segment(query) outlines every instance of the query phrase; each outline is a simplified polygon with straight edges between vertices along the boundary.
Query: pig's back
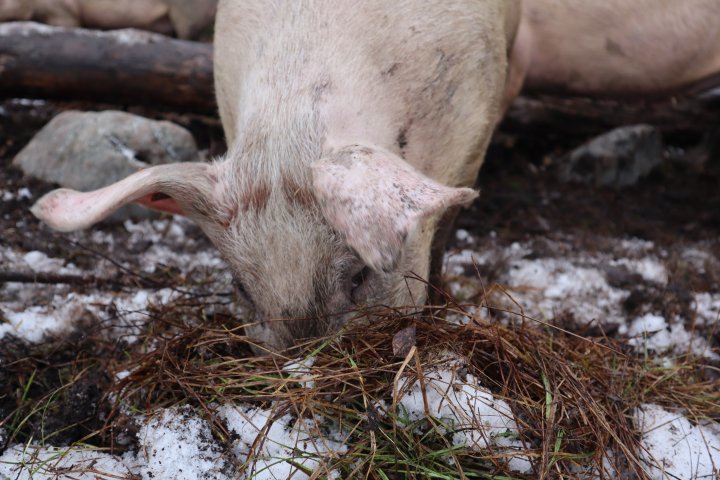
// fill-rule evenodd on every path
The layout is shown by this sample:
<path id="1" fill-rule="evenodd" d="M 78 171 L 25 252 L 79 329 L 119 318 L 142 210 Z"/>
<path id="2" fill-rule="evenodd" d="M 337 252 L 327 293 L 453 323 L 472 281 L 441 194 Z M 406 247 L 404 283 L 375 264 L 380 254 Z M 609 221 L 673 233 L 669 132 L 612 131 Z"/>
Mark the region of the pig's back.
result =
<path id="1" fill-rule="evenodd" d="M 456 184 L 464 173 L 448 172 L 437 161 L 437 157 L 470 158 L 474 150 L 483 150 L 487 135 L 496 121 L 506 73 L 508 37 L 513 35 L 513 21 L 507 21 L 506 8 L 517 3 L 487 0 L 430 2 L 344 1 L 335 0 L 296 2 L 238 1 L 228 0 L 219 4 L 216 28 L 216 87 L 221 114 L 229 143 L 245 138 L 245 132 L 260 118 L 267 123 L 294 123 L 300 117 L 318 123 L 329 143 L 346 144 L 370 140 L 401 155 L 426 173 L 449 184 Z"/>

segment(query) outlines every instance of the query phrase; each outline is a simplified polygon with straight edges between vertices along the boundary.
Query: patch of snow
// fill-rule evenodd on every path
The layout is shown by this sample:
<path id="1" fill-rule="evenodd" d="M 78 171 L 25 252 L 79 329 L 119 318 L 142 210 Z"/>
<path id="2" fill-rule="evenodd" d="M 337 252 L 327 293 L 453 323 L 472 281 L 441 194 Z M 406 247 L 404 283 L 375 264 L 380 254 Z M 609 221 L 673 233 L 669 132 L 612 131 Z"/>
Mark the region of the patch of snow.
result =
<path id="1" fill-rule="evenodd" d="M 149 318 L 148 304 L 165 304 L 182 295 L 182 286 L 178 290 L 164 289 L 158 291 L 130 289 L 118 292 L 107 289 L 89 294 L 75 294 L 73 285 L 59 284 L 50 285 L 9 282 L 0 285 L 0 308 L 9 321 L 0 325 L 0 337 L 11 332 L 31 342 L 41 341 L 44 335 L 71 329 L 84 310 L 97 317 L 103 334 L 111 338 L 121 338 L 130 343 L 135 342 Z M 125 262 L 125 267 L 135 271 L 153 271 L 161 265 L 175 268 L 189 276 L 198 275 L 211 281 L 202 287 L 209 292 L 226 292 L 231 290 L 232 275 L 215 249 L 197 249 L 197 241 L 185 235 L 185 226 L 190 225 L 187 219 L 175 218 L 124 224 L 136 241 L 143 241 L 148 237 L 155 243 L 138 255 L 131 264 Z M 117 267 L 107 260 L 100 259 L 89 269 L 81 269 L 72 263 L 64 264 L 65 260 L 49 257 L 41 251 L 24 252 L 0 246 L 0 263 L 9 270 L 78 274 L 99 277 L 111 277 L 117 274 Z M 112 247 L 115 243 L 113 236 L 101 230 L 96 230 L 91 233 L 81 232 L 73 234 L 78 242 L 92 241 Z"/>
<path id="2" fill-rule="evenodd" d="M 720 295 L 703 292 L 694 295 L 694 307 L 697 314 L 697 319 L 700 324 L 709 325 L 715 325 L 720 323 Z"/>
<path id="3" fill-rule="evenodd" d="M 110 478 L 128 478 L 133 474 L 145 480 L 169 479 L 178 480 L 227 480 L 234 478 L 261 480 L 292 478 L 298 480 L 311 478 L 302 469 L 321 472 L 325 478 L 340 479 L 339 472 L 328 469 L 326 465 L 339 455 L 347 451 L 344 438 L 319 416 L 312 420 L 305 418 L 297 420 L 289 415 L 278 417 L 274 412 L 244 405 L 235 406 L 225 405 L 218 410 L 218 415 L 227 422 L 228 429 L 236 436 L 232 450 L 239 464 L 247 466 L 244 473 L 238 477 L 231 462 L 224 456 L 223 449 L 213 438 L 209 423 L 197 416 L 190 407 L 176 407 L 158 411 L 138 432 L 139 450 L 136 454 L 130 452 L 120 458 L 97 452 L 81 450 L 15 446 L 8 449 L 0 459 L 0 477 L 41 480 L 94 480 Z M 263 442 L 257 442 L 259 434 L 263 436 Z M 250 462 L 250 451 L 256 447 Z"/>
<path id="4" fill-rule="evenodd" d="M 117 457 L 95 450 L 76 447 L 66 448 L 14 445 L 7 449 L 0 458 L 0 479 L 27 480 L 106 480 L 131 477 L 131 472 Z"/>
<path id="5" fill-rule="evenodd" d="M 45 105 L 47 101 L 40 99 L 16 98 L 11 100 L 11 103 L 17 105 L 33 107 L 40 107 Z M 1 32 L 4 25 L 8 25 L 8 23 L 0 23 L 0 30 Z M 22 22 L 10 22 L 13 23 L 24 23 Z"/>
<path id="6" fill-rule="evenodd" d="M 524 253 L 528 251 L 526 247 L 524 247 L 518 242 L 512 242 L 509 248 L 510 252 L 518 253 L 522 252 Z"/>
<path id="7" fill-rule="evenodd" d="M 477 294 L 481 291 L 481 286 L 476 278 L 470 278 L 463 276 L 458 276 L 457 280 L 453 280 L 446 283 L 445 287 L 451 294 L 454 298 L 460 302 L 464 302 Z"/>
<path id="8" fill-rule="evenodd" d="M 526 308 L 529 315 L 534 317 L 538 312 L 543 320 L 553 319 L 558 313 L 566 310 L 571 312 L 578 321 L 585 323 L 598 319 L 605 321 L 618 321 L 622 316 L 620 303 L 628 294 L 627 292 L 611 287 L 600 270 L 595 268 L 579 267 L 564 259 L 544 258 L 546 259 L 526 260 L 522 259 L 512 262 L 505 279 L 511 291 L 512 298 L 518 303 Z M 515 305 L 507 305 L 511 308 L 518 310 Z"/>
<path id="9" fill-rule="evenodd" d="M 48 334 L 57 333 L 69 329 L 80 316 L 84 306 L 76 301 L 67 301 L 56 309 L 48 309 L 42 306 L 33 306 L 21 312 L 3 312 L 8 323 L 0 323 L 0 339 L 7 334 L 11 334 L 32 343 L 38 343 Z"/>
<path id="10" fill-rule="evenodd" d="M 491 252 L 480 252 L 470 249 L 461 249 L 463 250 L 447 252 L 444 257 L 445 271 L 453 275 L 464 275 L 466 266 L 481 265 L 487 263 L 490 259 Z"/>
<path id="11" fill-rule="evenodd" d="M 668 283 L 668 274 L 664 265 L 658 260 L 652 257 L 644 257 L 640 259 L 632 259 L 624 258 L 610 261 L 610 265 L 616 266 L 618 265 L 625 266 L 631 272 L 639 274 L 644 280 L 664 285 Z"/>
<path id="12" fill-rule="evenodd" d="M 654 333 L 666 329 L 668 325 L 664 317 L 659 315 L 649 313 L 634 320 L 629 328 L 628 334 L 631 336 L 638 336 L 650 333 Z"/>
<path id="13" fill-rule="evenodd" d="M 91 242 L 98 245 L 107 245 L 111 247 L 115 246 L 115 238 L 112 234 L 102 230 L 98 229 L 89 232 Z"/>
<path id="14" fill-rule="evenodd" d="M 188 241 L 183 226 L 183 222 L 179 216 L 171 219 L 145 220 L 137 222 L 128 219 L 122 224 L 131 235 L 129 240 L 130 244 L 147 241 L 152 243 L 143 253 L 142 267 L 145 272 L 154 273 L 159 265 L 175 266 L 185 271 L 197 268 L 207 268 L 218 269 L 224 273 L 227 281 L 231 281 L 231 274 L 216 249 L 202 250 L 198 251 L 188 247 L 185 251 L 178 250 L 177 245 L 168 246 L 165 241 L 169 239 L 178 244 L 185 245 Z"/>
<path id="15" fill-rule="evenodd" d="M 178 480 L 225 480 L 233 477 L 226 472 L 231 469 L 228 461 L 222 456 L 222 447 L 214 441 L 209 424 L 204 420 L 195 415 L 189 407 L 177 407 L 163 410 L 147 422 L 138 433 L 140 448 L 136 458 L 137 464 L 132 468 L 133 472 L 140 475 L 143 480 L 171 479 Z"/>
<path id="16" fill-rule="evenodd" d="M 649 313 L 632 321 L 627 331 L 627 335 L 631 337 L 629 343 L 635 346 L 637 350 L 642 351 L 651 350 L 657 353 L 664 353 L 671 351 L 681 354 L 690 352 L 696 355 L 711 359 L 720 360 L 720 356 L 714 352 L 706 340 L 686 330 L 681 319 L 676 319 L 675 324 L 669 325 L 665 318 L 655 314 Z M 625 329 L 621 328 L 619 333 L 624 334 Z"/>
<path id="17" fill-rule="evenodd" d="M 88 310 L 103 322 L 108 324 L 108 331 L 112 331 L 114 338 L 122 338 L 129 343 L 134 343 L 141 333 L 143 326 L 150 320 L 148 309 L 151 304 L 165 305 L 177 298 L 182 294 L 169 288 L 154 291 L 146 290 L 138 290 L 125 295 L 110 297 L 86 296 Z M 106 311 L 108 305 L 113 305 L 112 314 L 108 315 Z"/>
<path id="18" fill-rule="evenodd" d="M 28 267 L 35 272 L 51 272 L 61 274 L 76 274 L 81 272 L 75 265 L 71 264 L 65 265 L 65 260 L 53 258 L 47 256 L 44 252 L 36 251 L 30 251 L 23 256 L 22 258 L 27 267 Z"/>
<path id="19" fill-rule="evenodd" d="M 16 199 L 22 200 L 25 199 L 32 199 L 32 193 L 27 188 L 23 187 L 18 190 L 16 194 L 8 190 L 0 190 L 0 199 L 4 202 L 9 202 Z"/>
<path id="20" fill-rule="evenodd" d="M 311 478 L 302 469 L 318 472 L 328 478 L 339 478 L 338 472 L 330 470 L 332 459 L 347 451 L 347 447 L 341 434 L 321 417 L 296 419 L 287 414 L 279 417 L 271 410 L 240 405 L 223 405 L 217 412 L 226 422 L 228 430 L 238 438 L 234 440 L 232 451 L 239 463 L 248 466 L 240 479 L 265 480 L 281 480 L 288 479 L 301 480 Z M 256 442 L 261 434 L 265 437 L 262 442 Z M 248 463 L 249 458 L 253 459 Z"/>
<path id="21" fill-rule="evenodd" d="M 495 447 L 501 449 L 503 456 L 508 457 L 508 465 L 512 470 L 524 473 L 532 472 L 532 464 L 528 456 L 520 453 L 523 448 L 522 443 L 517 439 L 518 429 L 509 405 L 503 400 L 495 397 L 470 374 L 461 379 L 450 360 L 436 369 L 428 369 L 424 374 L 425 391 L 423 396 L 422 384 L 417 380 L 411 385 L 407 385 L 411 380 L 407 376 L 399 391 L 405 392 L 399 400 L 398 422 L 402 425 L 414 424 L 426 418 L 427 414 L 441 421 L 442 425 L 438 427 L 443 434 L 447 427 L 452 435 L 452 441 L 454 446 L 465 446 L 474 451 Z"/>
<path id="22" fill-rule="evenodd" d="M 156 291 L 140 290 L 129 293 L 110 292 L 99 294 L 83 294 L 69 293 L 65 295 L 57 294 L 53 296 L 51 301 L 45 305 L 34 305 L 16 312 L 3 305 L 3 312 L 8 322 L 0 325 L 0 338 L 7 334 L 12 334 L 31 343 L 38 343 L 48 334 L 55 334 L 72 329 L 85 311 L 92 313 L 99 319 L 100 323 L 108 323 L 105 331 L 113 335 L 113 338 L 122 338 L 129 343 L 135 342 L 143 326 L 149 319 L 147 310 L 150 304 L 166 304 L 181 295 L 172 289 L 161 289 Z M 109 305 L 115 306 L 111 310 L 112 314 L 108 315 L 106 311 Z"/>
<path id="23" fill-rule="evenodd" d="M 705 273 L 705 267 L 707 262 L 716 261 L 715 257 L 708 251 L 695 247 L 687 247 L 681 254 L 681 259 L 695 269 L 700 273 Z"/>
<path id="24" fill-rule="evenodd" d="M 33 198 L 32 194 L 28 188 L 23 187 L 18 190 L 17 194 L 17 198 L 20 199 L 31 199 Z"/>
<path id="25" fill-rule="evenodd" d="M 165 219 L 150 221 L 152 220 L 147 220 L 135 221 L 131 219 L 127 219 L 123 223 L 124 228 L 131 234 L 130 243 L 135 243 L 141 240 L 150 241 L 157 244 L 162 238 L 162 231 L 167 225 L 167 220 Z"/>
<path id="26" fill-rule="evenodd" d="M 470 244 L 474 244 L 476 241 L 475 237 L 466 230 L 464 229 L 457 229 L 455 234 L 456 238 L 458 241 L 463 242 Z"/>
<path id="27" fill-rule="evenodd" d="M 619 245 L 620 249 L 629 253 L 644 253 L 653 250 L 655 246 L 653 242 L 633 237 L 634 238 L 625 238 L 620 240 Z"/>
<path id="28" fill-rule="evenodd" d="M 297 379 L 297 382 L 304 388 L 312 389 L 315 385 L 312 373 L 312 368 L 315 362 L 316 358 L 315 356 L 292 360 L 283 365 L 282 371 L 288 374 L 290 378 Z"/>
<path id="29" fill-rule="evenodd" d="M 180 220 L 184 217 L 175 217 L 173 223 L 172 221 L 170 225 L 168 231 L 168 236 L 174 240 L 179 243 L 183 243 L 186 241 L 186 237 L 185 230 L 181 224 Z"/>
<path id="30" fill-rule="evenodd" d="M 720 436 L 703 426 L 694 426 L 685 417 L 668 411 L 658 405 L 646 404 L 635 412 L 635 421 L 642 433 L 642 443 L 644 450 L 641 454 L 648 467 L 648 472 L 653 480 L 688 479 L 715 479 L 720 475 Z"/>

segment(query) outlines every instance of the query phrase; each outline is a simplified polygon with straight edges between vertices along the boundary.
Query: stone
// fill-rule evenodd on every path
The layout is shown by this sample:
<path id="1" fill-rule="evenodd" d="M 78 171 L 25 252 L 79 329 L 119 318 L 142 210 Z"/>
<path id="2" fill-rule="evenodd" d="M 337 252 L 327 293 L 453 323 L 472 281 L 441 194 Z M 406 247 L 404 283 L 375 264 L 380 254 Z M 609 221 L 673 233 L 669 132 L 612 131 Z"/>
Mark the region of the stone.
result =
<path id="1" fill-rule="evenodd" d="M 115 182 L 145 167 L 166 163 L 199 160 L 199 154 L 195 141 L 191 133 L 182 127 L 167 121 L 157 121 L 120 111 L 85 112 L 67 111 L 56 116 L 36 134 L 33 138 L 14 158 L 13 164 L 21 169 L 26 175 L 80 191 L 94 190 Z M 110 219 L 116 221 L 126 219 L 129 215 L 147 217 L 149 211 L 139 206 L 130 206 L 121 209 Z"/>
<path id="2" fill-rule="evenodd" d="M 593 139 L 557 160 L 557 171 L 560 181 L 573 182 L 609 187 L 620 188 L 636 184 L 639 179 L 645 176 L 663 162 L 663 141 L 658 129 L 649 125 L 634 125 L 617 128 Z"/>

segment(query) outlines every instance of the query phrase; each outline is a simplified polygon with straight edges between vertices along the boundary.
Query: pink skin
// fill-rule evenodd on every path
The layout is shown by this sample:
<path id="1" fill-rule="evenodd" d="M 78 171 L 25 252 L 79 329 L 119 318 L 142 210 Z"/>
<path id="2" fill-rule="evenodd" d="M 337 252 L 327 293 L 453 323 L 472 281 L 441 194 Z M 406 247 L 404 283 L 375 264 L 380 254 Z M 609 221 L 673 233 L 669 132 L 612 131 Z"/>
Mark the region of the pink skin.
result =
<path id="1" fill-rule="evenodd" d="M 173 198 L 162 198 L 158 199 L 158 193 L 150 193 L 134 200 L 133 203 L 158 211 L 172 214 L 187 215 Z"/>

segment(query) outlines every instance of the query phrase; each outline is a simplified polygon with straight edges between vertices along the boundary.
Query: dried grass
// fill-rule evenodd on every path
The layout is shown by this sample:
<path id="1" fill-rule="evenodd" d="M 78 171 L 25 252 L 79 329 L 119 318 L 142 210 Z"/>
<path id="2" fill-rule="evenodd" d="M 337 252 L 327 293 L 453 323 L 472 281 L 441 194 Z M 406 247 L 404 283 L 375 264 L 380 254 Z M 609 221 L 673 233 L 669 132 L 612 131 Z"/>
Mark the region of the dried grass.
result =
<path id="1" fill-rule="evenodd" d="M 473 321 L 462 327 L 443 320 L 449 314 L 467 315 L 470 306 L 452 305 L 408 315 L 384 308 L 370 312 L 372 320 L 360 318 L 334 337 L 310 341 L 286 356 L 252 357 L 242 329 L 225 316 L 204 320 L 203 325 L 188 326 L 179 320 L 173 306 L 158 310 L 154 330 L 148 333 L 147 348 L 112 366 L 111 371 L 128 370 L 132 373 L 116 385 L 117 404 L 145 410 L 187 402 L 205 410 L 220 440 L 229 442 L 231 435 L 213 415 L 212 404 L 244 402 L 264 406 L 273 405 L 279 416 L 289 412 L 298 417 L 325 417 L 352 434 L 348 453 L 336 459 L 326 468 L 341 469 L 344 478 L 524 478 L 508 471 L 501 452 L 490 450 L 475 454 L 453 446 L 438 428 L 420 437 L 393 421 L 394 409 L 384 412 L 377 405 L 394 405 L 399 373 L 422 380 L 422 372 L 448 351 L 468 358 L 467 371 L 512 407 L 526 452 L 537 465 L 532 478 L 580 478 L 592 472 L 604 478 L 648 478 L 639 457 L 639 435 L 632 420 L 634 410 L 646 401 L 682 410 L 693 420 L 720 419 L 720 381 L 705 379 L 703 364 L 691 356 L 676 359 L 673 367 L 663 367 L 610 338 L 587 339 L 525 317 L 510 325 Z M 313 388 L 305 388 L 281 368 L 288 360 L 314 356 L 312 371 Z M 413 354 L 400 359 L 393 354 L 393 335 L 408 325 L 417 326 Z M 127 416 L 116 408 L 107 424 L 117 431 L 127 424 Z"/>

